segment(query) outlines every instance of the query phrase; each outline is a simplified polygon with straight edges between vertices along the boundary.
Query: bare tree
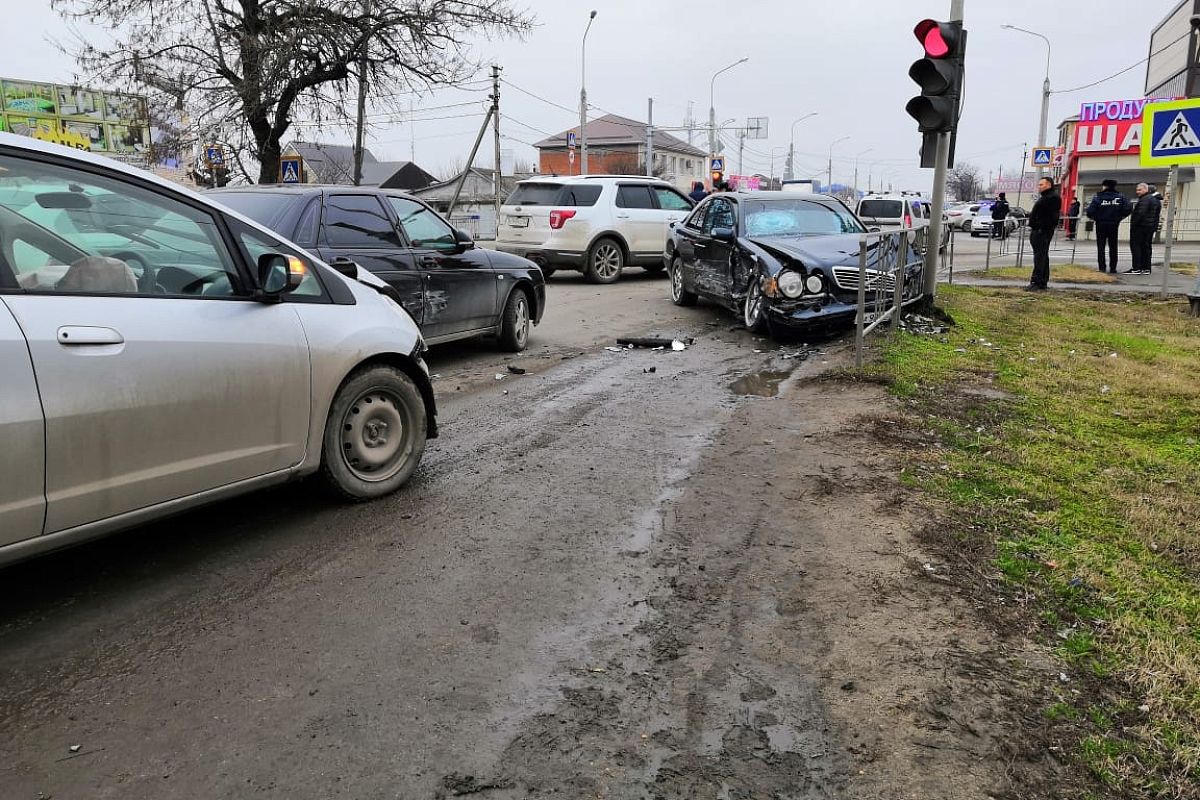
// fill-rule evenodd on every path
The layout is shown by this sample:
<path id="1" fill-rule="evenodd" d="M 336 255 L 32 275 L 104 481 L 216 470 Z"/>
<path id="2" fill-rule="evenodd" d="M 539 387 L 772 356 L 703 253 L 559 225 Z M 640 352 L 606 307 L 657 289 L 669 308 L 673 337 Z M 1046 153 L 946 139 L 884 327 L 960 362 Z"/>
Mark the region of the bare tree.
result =
<path id="1" fill-rule="evenodd" d="M 966 162 L 960 162 L 947 172 L 947 189 L 958 199 L 962 201 L 970 201 L 978 198 L 983 190 L 981 171 L 975 166 Z"/>
<path id="2" fill-rule="evenodd" d="M 84 73 L 133 86 L 150 86 L 178 106 L 186 96 L 189 105 L 204 112 L 196 115 L 196 127 L 220 130 L 223 138 L 230 139 L 229 126 L 238 130 L 258 167 L 260 183 L 276 180 L 283 137 L 299 116 L 320 124 L 347 124 L 353 117 L 359 72 L 364 70 L 374 106 L 398 109 L 396 94 L 461 83 L 478 69 L 468 56 L 467 39 L 478 32 L 522 35 L 531 28 L 532 18 L 513 7 L 512 0 L 51 0 L 52 7 L 68 18 L 83 20 L 108 31 L 113 41 L 99 46 L 80 41 L 74 53 Z"/>

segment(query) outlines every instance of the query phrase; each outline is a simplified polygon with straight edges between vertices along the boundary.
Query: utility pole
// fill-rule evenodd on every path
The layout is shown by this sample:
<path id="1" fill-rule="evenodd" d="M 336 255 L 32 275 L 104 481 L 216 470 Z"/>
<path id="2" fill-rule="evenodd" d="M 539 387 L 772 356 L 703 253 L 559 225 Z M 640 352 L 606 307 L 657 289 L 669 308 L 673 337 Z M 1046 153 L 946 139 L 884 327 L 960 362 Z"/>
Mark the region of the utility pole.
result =
<path id="1" fill-rule="evenodd" d="M 654 137 L 653 116 L 653 97 L 648 98 L 648 109 L 646 135 L 646 148 L 645 173 L 647 177 L 654 177 L 654 172 L 653 166 L 654 162 L 653 135 Z"/>
<path id="2" fill-rule="evenodd" d="M 500 76 L 501 68 L 494 64 L 492 68 L 493 90 L 492 120 L 494 131 L 494 191 L 495 195 L 494 202 L 497 227 L 499 224 L 501 202 L 502 204 L 501 155 L 500 119 Z M 468 169 L 472 166 L 468 163 Z"/>
<path id="3" fill-rule="evenodd" d="M 355 186 L 361 185 L 362 176 L 363 148 L 366 95 L 367 84 L 366 75 L 368 61 L 367 56 L 370 36 L 369 33 L 362 46 L 362 50 L 358 63 L 359 79 L 357 105 L 357 118 L 354 157 L 353 181 Z M 371 11 L 371 0 L 363 0 L 363 10 L 369 26 Z"/>
<path id="4" fill-rule="evenodd" d="M 693 145 L 694 130 L 695 124 L 693 108 L 694 108 L 694 101 L 689 101 L 688 104 L 686 117 L 684 122 L 687 132 L 687 142 L 689 145 Z"/>
<path id="5" fill-rule="evenodd" d="M 446 214 L 447 219 L 451 218 L 460 196 L 467 176 L 470 172 L 484 136 L 496 110 L 494 102 L 488 109 L 473 146 L 466 166 L 460 176 Z"/>
<path id="6" fill-rule="evenodd" d="M 746 130 L 744 129 L 739 130 L 738 163 L 737 175 L 741 176 L 744 175 L 743 168 L 743 157 L 744 145 L 746 138 Z M 773 175 L 773 168 L 772 170 L 772 177 Z"/>
<path id="7" fill-rule="evenodd" d="M 580 120 L 579 142 L 580 146 L 580 175 L 588 174 L 588 154 L 586 124 L 587 120 L 586 66 L 586 39 L 593 21 L 597 14 L 596 10 L 591 10 L 588 25 L 582 38 L 581 49 L 581 85 L 579 114 Z"/>

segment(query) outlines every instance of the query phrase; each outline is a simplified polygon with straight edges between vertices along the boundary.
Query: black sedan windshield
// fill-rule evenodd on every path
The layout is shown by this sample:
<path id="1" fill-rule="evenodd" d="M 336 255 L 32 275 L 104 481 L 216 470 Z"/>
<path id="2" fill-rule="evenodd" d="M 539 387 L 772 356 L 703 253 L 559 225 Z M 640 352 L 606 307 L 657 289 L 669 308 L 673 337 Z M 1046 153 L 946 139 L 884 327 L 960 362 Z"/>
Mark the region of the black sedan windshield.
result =
<path id="1" fill-rule="evenodd" d="M 796 198 L 797 199 L 746 200 L 741 204 L 746 236 L 814 236 L 865 233 L 865 228 L 848 210 L 833 204 Z"/>

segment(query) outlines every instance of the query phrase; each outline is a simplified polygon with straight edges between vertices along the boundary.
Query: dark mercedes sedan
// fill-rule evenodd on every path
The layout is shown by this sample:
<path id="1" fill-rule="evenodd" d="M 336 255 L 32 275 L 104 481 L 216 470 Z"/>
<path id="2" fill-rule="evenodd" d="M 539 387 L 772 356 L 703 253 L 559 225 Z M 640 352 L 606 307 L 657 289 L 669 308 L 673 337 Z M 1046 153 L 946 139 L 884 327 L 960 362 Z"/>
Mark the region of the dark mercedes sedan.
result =
<path id="1" fill-rule="evenodd" d="M 671 277 L 672 300 L 678 305 L 691 306 L 700 296 L 741 313 L 747 329 L 778 334 L 820 327 L 844 327 L 856 321 L 860 238 L 869 229 L 837 198 L 825 195 L 799 195 L 776 192 L 722 193 L 708 197 L 682 222 L 674 225 L 663 256 Z M 915 250 L 908 245 L 903 293 L 905 301 L 921 296 L 921 262 Z M 888 246 L 874 237 L 868 241 L 867 273 L 874 276 Z"/>
<path id="2" fill-rule="evenodd" d="M 337 270 L 354 276 L 358 266 L 378 276 L 396 290 L 396 298 L 419 326 L 427 343 L 434 344 L 480 336 L 495 336 L 503 349 L 516 352 L 527 348 L 531 326 L 540 322 L 545 306 L 545 280 L 539 267 L 525 258 L 476 247 L 469 234 L 454 228 L 429 205 L 400 191 L 346 186 L 261 185 L 206 192 L 212 199 L 247 216 L 314 253 Z"/>

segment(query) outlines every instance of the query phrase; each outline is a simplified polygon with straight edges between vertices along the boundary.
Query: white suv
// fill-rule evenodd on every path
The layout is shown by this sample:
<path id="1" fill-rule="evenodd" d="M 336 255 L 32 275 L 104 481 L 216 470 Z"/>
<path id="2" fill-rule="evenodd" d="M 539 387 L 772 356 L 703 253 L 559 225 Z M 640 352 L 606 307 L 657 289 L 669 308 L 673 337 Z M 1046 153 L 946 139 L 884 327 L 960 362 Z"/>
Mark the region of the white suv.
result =
<path id="1" fill-rule="evenodd" d="M 666 181 L 640 176 L 586 175 L 582 176 L 542 177 L 521 181 L 500 210 L 496 249 L 530 259 L 541 266 L 547 278 L 558 269 L 581 270 L 590 282 L 611 283 L 617 280 L 625 266 L 635 265 L 653 273 L 663 271 L 662 254 L 673 222 L 681 221 L 695 204 Z"/>

